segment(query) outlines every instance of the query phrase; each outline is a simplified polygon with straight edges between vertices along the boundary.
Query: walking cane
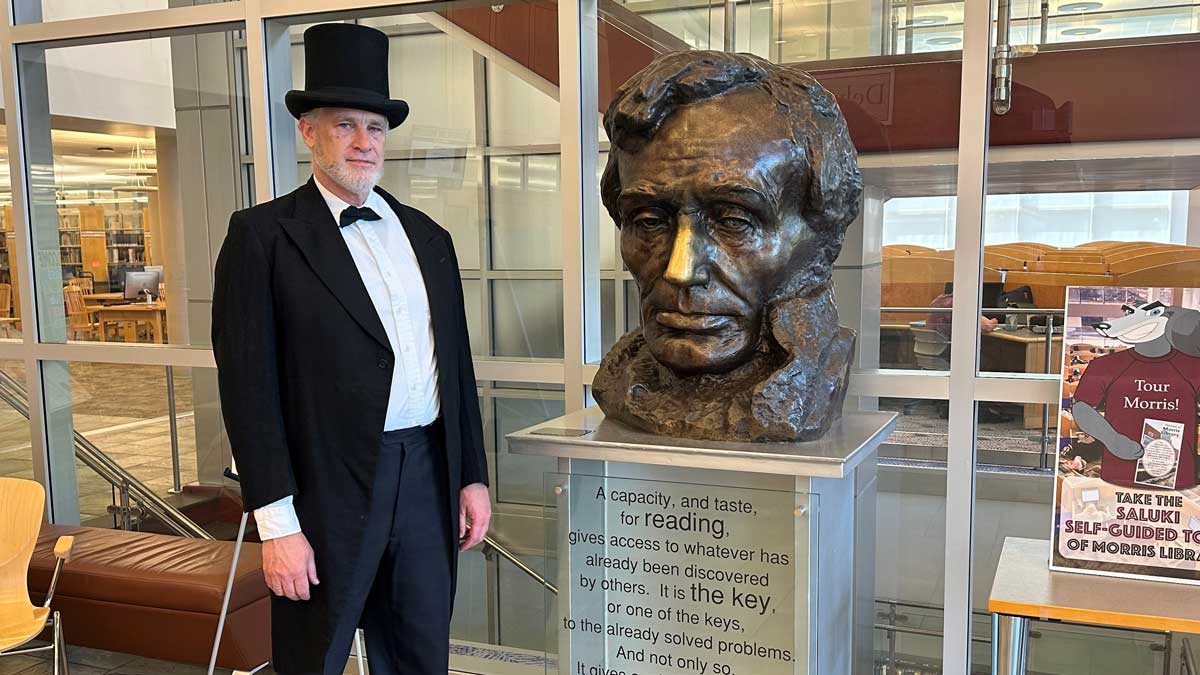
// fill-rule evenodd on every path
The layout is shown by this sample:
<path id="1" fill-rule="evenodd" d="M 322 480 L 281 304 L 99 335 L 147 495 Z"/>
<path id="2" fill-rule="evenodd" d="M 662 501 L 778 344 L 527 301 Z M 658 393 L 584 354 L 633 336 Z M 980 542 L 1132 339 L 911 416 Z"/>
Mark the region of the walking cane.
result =
<path id="1" fill-rule="evenodd" d="M 247 523 L 248 513 L 243 511 L 241 518 L 238 533 L 222 604 L 208 668 L 207 675 L 214 675 L 218 653 L 228 609 L 233 584 L 235 577 Z M 229 467 L 224 470 L 225 477 L 240 483 L 239 477 Z M 263 665 L 250 672 L 255 672 L 268 664 Z"/>
<path id="2" fill-rule="evenodd" d="M 220 613 L 209 664 L 207 675 L 214 675 L 215 668 L 232 589 L 243 541 L 249 513 L 244 511 L 241 518 L 233 556 Z M 359 675 L 367 675 L 364 665 L 361 631 L 356 629 L 355 634 L 355 652 Z M 225 477 L 240 483 L 240 477 L 229 468 L 226 468 L 223 473 Z M 249 673 L 254 673 L 268 665 L 264 663 Z"/>

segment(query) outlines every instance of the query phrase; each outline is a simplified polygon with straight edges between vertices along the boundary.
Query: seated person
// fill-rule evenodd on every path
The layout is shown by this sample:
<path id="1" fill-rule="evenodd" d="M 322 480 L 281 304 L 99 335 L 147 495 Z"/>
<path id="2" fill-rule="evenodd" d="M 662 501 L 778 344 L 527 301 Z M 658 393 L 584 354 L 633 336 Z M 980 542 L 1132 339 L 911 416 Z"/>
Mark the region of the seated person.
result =
<path id="1" fill-rule="evenodd" d="M 980 402 L 978 412 L 978 421 L 982 423 L 1004 422 L 1011 421 L 1014 417 L 1011 413 L 1003 408 L 1003 404 Z M 952 330 L 952 314 L 948 312 L 931 313 L 926 322 L 926 327 L 935 330 L 950 341 Z M 951 308 L 953 304 L 953 295 L 949 292 L 938 295 L 930 304 L 931 307 Z M 985 333 L 993 331 L 998 327 L 998 320 L 984 316 L 980 316 L 981 331 Z M 939 406 L 939 417 L 948 418 L 948 402 L 942 400 Z"/>
<path id="2" fill-rule="evenodd" d="M 951 337 L 952 327 L 952 314 L 948 312 L 931 313 L 926 322 L 926 326 L 942 334 L 948 341 Z M 941 308 L 951 308 L 953 304 L 953 293 L 941 293 L 930 303 L 930 307 Z M 990 332 L 996 330 L 999 323 L 997 319 L 980 316 L 981 332 Z"/>

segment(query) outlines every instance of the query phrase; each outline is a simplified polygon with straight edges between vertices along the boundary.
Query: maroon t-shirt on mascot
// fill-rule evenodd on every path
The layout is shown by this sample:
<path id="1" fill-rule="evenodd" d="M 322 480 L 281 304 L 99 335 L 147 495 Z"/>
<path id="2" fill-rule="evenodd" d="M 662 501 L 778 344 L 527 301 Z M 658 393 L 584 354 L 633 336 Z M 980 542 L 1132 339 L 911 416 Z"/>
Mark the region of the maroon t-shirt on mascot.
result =
<path id="1" fill-rule="evenodd" d="M 1087 365 L 1073 398 L 1088 404 L 1100 411 L 1116 431 L 1140 444 L 1144 420 L 1148 418 L 1185 424 L 1175 489 L 1186 489 L 1196 485 L 1195 466 L 1197 427 L 1198 386 L 1200 382 L 1200 359 L 1174 350 L 1161 357 L 1145 357 L 1131 348 L 1092 359 Z M 1131 487 L 1145 487 L 1134 482 L 1137 460 L 1123 460 L 1106 451 L 1102 458 L 1101 477 L 1106 482 Z"/>

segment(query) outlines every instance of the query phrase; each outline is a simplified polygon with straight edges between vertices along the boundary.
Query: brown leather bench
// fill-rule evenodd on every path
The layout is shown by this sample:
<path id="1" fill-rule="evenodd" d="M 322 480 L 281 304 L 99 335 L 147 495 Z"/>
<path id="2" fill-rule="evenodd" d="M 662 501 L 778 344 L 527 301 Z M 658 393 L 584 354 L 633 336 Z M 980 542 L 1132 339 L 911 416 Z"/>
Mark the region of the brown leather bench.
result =
<path id="1" fill-rule="evenodd" d="M 30 567 L 29 586 L 35 601 L 41 603 L 55 567 L 54 546 L 59 536 L 74 535 L 75 541 L 71 559 L 62 572 L 52 604 L 61 614 L 68 644 L 139 655 L 151 658 L 208 664 L 234 548 L 233 542 L 212 541 L 155 534 L 72 526 L 43 525 Z M 269 599 L 261 568 L 261 544 L 247 543 L 242 547 L 217 662 L 219 667 L 249 671 L 269 660 L 271 650 Z"/>

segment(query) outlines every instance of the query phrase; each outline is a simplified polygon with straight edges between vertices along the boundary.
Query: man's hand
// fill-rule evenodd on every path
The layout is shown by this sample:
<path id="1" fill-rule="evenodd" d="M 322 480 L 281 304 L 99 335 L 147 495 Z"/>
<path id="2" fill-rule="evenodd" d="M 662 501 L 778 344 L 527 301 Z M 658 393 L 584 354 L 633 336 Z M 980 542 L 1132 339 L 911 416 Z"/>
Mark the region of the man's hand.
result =
<path id="1" fill-rule="evenodd" d="M 284 596 L 294 601 L 310 599 L 309 584 L 318 585 L 319 581 L 316 572 L 314 552 L 303 533 L 299 532 L 294 534 L 269 540 L 263 543 L 262 549 L 263 569 L 267 585 L 275 595 Z"/>
<path id="2" fill-rule="evenodd" d="M 481 542 L 487 533 L 491 516 L 490 498 L 487 486 L 481 483 L 475 483 L 460 489 L 460 516 L 459 520 L 460 528 L 460 551 L 468 550 Z"/>

